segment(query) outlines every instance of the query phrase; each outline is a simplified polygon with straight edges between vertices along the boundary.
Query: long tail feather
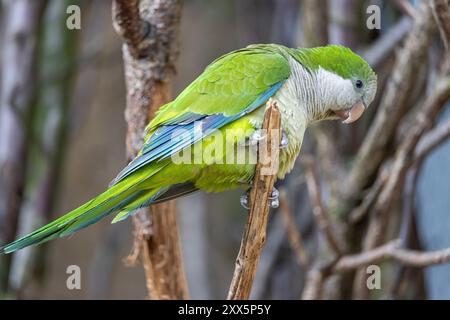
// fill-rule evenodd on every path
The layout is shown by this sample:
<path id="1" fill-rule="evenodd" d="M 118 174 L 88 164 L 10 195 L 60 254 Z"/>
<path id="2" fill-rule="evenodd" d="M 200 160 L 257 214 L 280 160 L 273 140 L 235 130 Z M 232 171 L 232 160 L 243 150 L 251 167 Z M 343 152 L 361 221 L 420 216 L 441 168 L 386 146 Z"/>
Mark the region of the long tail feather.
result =
<path id="1" fill-rule="evenodd" d="M 0 248 L 0 254 L 10 253 L 28 246 L 33 245 L 40 244 L 55 238 L 60 237 L 67 236 L 94 223 L 113 212 L 119 210 L 128 204 L 133 202 L 142 194 L 132 186 L 131 187 L 125 183 L 119 183 L 85 204 L 48 224 L 25 236 Z"/>

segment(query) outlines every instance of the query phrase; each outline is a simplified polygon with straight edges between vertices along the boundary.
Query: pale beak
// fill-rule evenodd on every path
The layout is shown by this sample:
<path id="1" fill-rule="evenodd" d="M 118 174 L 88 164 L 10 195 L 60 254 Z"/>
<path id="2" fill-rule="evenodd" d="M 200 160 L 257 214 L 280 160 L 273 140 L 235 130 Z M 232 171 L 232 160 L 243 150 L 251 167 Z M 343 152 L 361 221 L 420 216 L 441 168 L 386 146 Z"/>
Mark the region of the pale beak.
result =
<path id="1" fill-rule="evenodd" d="M 361 101 L 357 101 L 350 109 L 342 110 L 334 110 L 334 112 L 338 117 L 342 119 L 344 124 L 349 124 L 354 122 L 360 118 L 365 110 L 365 106 L 363 102 Z"/>

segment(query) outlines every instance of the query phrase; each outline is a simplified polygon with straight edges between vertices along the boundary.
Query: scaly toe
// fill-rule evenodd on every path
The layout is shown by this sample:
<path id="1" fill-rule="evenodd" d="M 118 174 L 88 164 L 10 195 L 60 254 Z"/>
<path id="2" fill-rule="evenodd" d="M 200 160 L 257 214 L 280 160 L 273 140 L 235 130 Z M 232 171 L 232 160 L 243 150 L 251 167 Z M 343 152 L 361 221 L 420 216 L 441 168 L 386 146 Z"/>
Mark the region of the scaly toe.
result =
<path id="1" fill-rule="evenodd" d="M 289 140 L 287 136 L 283 130 L 282 135 L 279 147 L 281 149 L 285 149 L 287 148 L 289 144 Z"/>
<path id="2" fill-rule="evenodd" d="M 247 192 L 241 196 L 240 199 L 240 203 L 242 207 L 248 210 L 250 208 L 249 197 L 249 192 Z"/>

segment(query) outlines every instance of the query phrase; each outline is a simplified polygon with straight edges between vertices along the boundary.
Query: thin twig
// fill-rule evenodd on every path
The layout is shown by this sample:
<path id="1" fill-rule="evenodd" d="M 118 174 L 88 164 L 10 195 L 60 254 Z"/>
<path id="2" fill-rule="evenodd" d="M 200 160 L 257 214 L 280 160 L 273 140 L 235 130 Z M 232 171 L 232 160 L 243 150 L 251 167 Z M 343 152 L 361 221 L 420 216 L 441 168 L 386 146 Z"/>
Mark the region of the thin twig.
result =
<path id="1" fill-rule="evenodd" d="M 414 18 L 416 14 L 416 10 L 410 2 L 406 0 L 394 0 L 394 4 L 404 13 L 408 15 L 410 17 Z"/>
<path id="2" fill-rule="evenodd" d="M 413 164 L 425 158 L 429 154 L 437 147 L 443 143 L 447 141 L 448 138 L 450 138 L 450 119 L 447 119 L 443 124 L 439 125 L 435 128 L 422 137 L 416 148 L 414 156 Z"/>
<path id="3" fill-rule="evenodd" d="M 372 205 L 373 205 L 381 191 L 383 186 L 386 181 L 388 177 L 387 170 L 382 170 L 380 174 L 378 175 L 376 180 L 370 189 L 366 194 L 363 199 L 360 205 L 353 209 L 349 215 L 349 222 L 352 224 L 356 224 L 360 222 L 369 212 Z"/>
<path id="4" fill-rule="evenodd" d="M 397 150 L 392 167 L 389 174 L 389 178 L 380 194 L 374 207 L 374 216 L 385 216 L 389 210 L 396 194 L 398 194 L 398 189 L 405 176 L 412 159 L 415 148 L 420 140 L 421 136 L 431 127 L 440 111 L 444 107 L 446 102 L 450 97 L 450 78 L 445 69 L 443 75 L 438 79 L 435 85 L 435 89 L 427 98 L 417 116 L 412 126 L 406 135 L 404 140 Z M 371 248 L 379 243 L 381 234 L 385 224 L 381 223 L 377 228 L 373 226 L 369 227 L 369 233 L 374 232 L 378 233 L 376 237 L 377 241 L 371 241 Z"/>
<path id="5" fill-rule="evenodd" d="M 280 212 L 282 213 L 285 226 L 290 244 L 295 254 L 299 265 L 305 267 L 309 264 L 309 255 L 303 243 L 302 236 L 299 229 L 296 225 L 294 215 L 290 207 L 286 194 L 286 190 L 282 189 L 280 192 Z"/>
<path id="6" fill-rule="evenodd" d="M 312 159 L 304 156 L 304 161 L 306 165 L 306 172 L 305 174 L 307 186 L 309 192 L 311 205 L 313 210 L 313 213 L 317 223 L 318 227 L 324 234 L 328 244 L 333 251 L 339 256 L 343 253 L 341 246 L 333 226 L 331 222 L 326 209 L 322 202 L 322 201 L 318 179 L 316 176 L 314 163 Z"/>
<path id="7" fill-rule="evenodd" d="M 318 300 L 322 298 L 323 293 L 323 289 L 326 279 L 326 277 L 322 271 L 318 268 L 312 268 L 308 273 L 306 278 L 305 287 L 304 287 L 301 299 L 304 300 Z"/>
<path id="8" fill-rule="evenodd" d="M 405 266 L 416 267 L 426 267 L 438 264 L 450 263 L 450 248 L 427 252 L 405 249 L 401 248 L 401 239 L 396 239 L 373 249 L 356 254 L 351 254 L 342 256 L 331 262 L 322 266 L 317 266 L 311 269 L 308 273 L 306 284 L 302 295 L 302 299 L 321 299 L 323 288 L 330 276 L 340 273 L 348 272 L 357 269 L 366 265 L 375 264 L 379 263 L 385 260 L 394 260 Z"/>
<path id="9" fill-rule="evenodd" d="M 354 255 L 348 255 L 341 258 L 339 260 L 332 269 L 333 272 L 346 272 L 360 267 L 365 265 L 378 263 L 383 260 L 390 259 L 397 261 L 405 265 L 415 267 L 426 267 L 437 264 L 441 264 L 450 262 L 450 248 L 435 251 L 427 252 L 418 251 L 414 250 L 402 249 L 400 245 L 400 240 L 393 240 L 377 248 Z"/>
<path id="10" fill-rule="evenodd" d="M 415 208 L 415 197 L 417 188 L 417 184 L 421 163 L 409 169 L 405 180 L 403 194 L 403 207 L 399 235 L 400 243 L 402 247 L 411 247 L 411 235 L 413 227 L 413 223 Z M 403 265 L 399 265 L 394 271 L 395 275 L 391 284 L 389 291 L 393 297 L 397 291 L 399 292 L 403 282 L 407 267 Z"/>
<path id="11" fill-rule="evenodd" d="M 431 2 L 431 6 L 433 10 L 433 14 L 435 19 L 438 27 L 447 55 L 450 51 L 450 17 L 449 4 L 448 0 L 435 0 Z"/>
<path id="12" fill-rule="evenodd" d="M 276 174 L 278 166 L 279 145 L 281 140 L 281 117 L 275 102 L 269 100 L 262 128 L 266 133 L 264 137 L 258 144 L 258 162 L 256 166 L 254 180 L 252 189 L 250 193 L 250 207 L 248 219 L 244 231 L 238 256 L 237 258 L 234 272 L 228 295 L 228 300 L 245 299 L 249 298 L 257 266 L 265 239 L 269 210 L 269 200 L 276 178 Z M 270 169 L 270 173 L 266 170 Z"/>
<path id="13" fill-rule="evenodd" d="M 414 75 L 424 60 L 435 28 L 430 7 L 426 1 L 421 4 L 415 17 L 414 24 L 405 41 L 403 48 L 399 52 L 390 78 L 388 82 L 375 118 L 357 155 L 353 166 L 345 182 L 344 195 L 339 200 L 343 209 L 351 208 L 358 201 L 358 197 L 371 181 L 381 165 L 389 148 L 385 147 L 392 141 L 400 121 L 408 108 L 408 99 L 416 78 Z M 344 215 L 348 212 L 339 212 L 338 215 Z"/>
<path id="14" fill-rule="evenodd" d="M 446 68 L 436 82 L 434 91 L 427 97 L 412 125 L 405 136 L 405 138 L 401 144 L 397 149 L 389 174 L 389 178 L 383 187 L 371 212 L 371 219 L 368 226 L 367 233 L 363 241 L 363 246 L 364 250 L 370 250 L 374 248 L 382 242 L 385 231 L 389 218 L 390 210 L 399 193 L 406 174 L 414 156 L 414 151 L 422 135 L 431 127 L 440 111 L 450 97 L 450 79 Z M 361 280 L 364 276 L 364 270 L 360 269 L 357 275 L 355 293 L 360 298 L 365 298 L 368 294 L 367 288 L 363 286 Z"/>

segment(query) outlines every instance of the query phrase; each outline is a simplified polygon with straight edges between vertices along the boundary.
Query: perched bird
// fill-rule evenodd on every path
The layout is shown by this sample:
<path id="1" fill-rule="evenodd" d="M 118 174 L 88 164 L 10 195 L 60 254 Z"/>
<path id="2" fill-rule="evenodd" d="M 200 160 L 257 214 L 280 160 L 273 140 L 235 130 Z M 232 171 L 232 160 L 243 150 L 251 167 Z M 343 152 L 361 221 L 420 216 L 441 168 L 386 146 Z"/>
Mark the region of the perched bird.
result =
<path id="1" fill-rule="evenodd" d="M 227 54 L 212 62 L 196 80 L 180 93 L 178 97 L 160 108 L 155 118 L 149 123 L 143 147 L 138 156 L 121 171 L 106 191 L 83 205 L 26 236 L 0 248 L 0 253 L 10 253 L 25 247 L 72 234 L 114 212 L 119 212 L 112 222 L 123 220 L 139 208 L 167 200 L 199 190 L 215 192 L 241 187 L 248 188 L 251 184 L 255 169 L 255 163 L 229 163 L 226 152 L 218 152 L 217 146 L 234 155 L 237 145 L 248 146 L 262 125 L 266 102 L 271 98 L 277 103 L 281 116 L 281 124 L 284 135 L 277 176 L 282 179 L 293 167 L 300 150 L 305 130 L 309 124 L 326 119 L 342 119 L 344 123 L 352 123 L 360 117 L 367 106 L 373 101 L 377 86 L 377 77 L 371 67 L 359 56 L 346 47 L 332 45 L 308 49 L 304 48 L 293 49 L 273 44 L 252 45 Z M 193 155 L 197 147 L 202 150 L 213 149 L 207 156 L 196 159 Z M 185 159 L 194 161 L 176 161 L 176 156 L 187 151 L 193 151 Z M 227 138 L 227 131 L 240 132 L 237 136 Z"/>

